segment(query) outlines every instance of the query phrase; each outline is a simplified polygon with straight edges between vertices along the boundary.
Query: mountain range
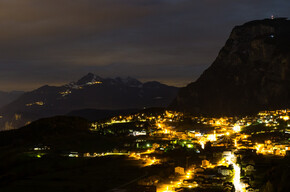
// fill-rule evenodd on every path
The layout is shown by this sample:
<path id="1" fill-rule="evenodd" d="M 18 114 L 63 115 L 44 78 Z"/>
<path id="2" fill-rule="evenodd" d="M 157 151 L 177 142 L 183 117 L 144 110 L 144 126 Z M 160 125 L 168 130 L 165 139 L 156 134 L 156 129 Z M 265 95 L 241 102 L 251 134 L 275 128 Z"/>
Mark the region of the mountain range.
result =
<path id="1" fill-rule="evenodd" d="M 72 111 L 87 109 L 118 110 L 123 109 L 141 109 L 151 107 L 166 107 L 177 96 L 178 88 L 170 86 L 154 81 L 143 83 L 131 77 L 123 78 L 102 78 L 94 74 L 89 73 L 77 81 L 61 86 L 50 86 L 46 85 L 30 92 L 27 92 L 14 101 L 0 109 L 0 115 L 4 116 L 1 120 L 0 118 L 2 130 L 17 128 L 24 125 L 29 122 L 40 118 L 66 114 Z"/>

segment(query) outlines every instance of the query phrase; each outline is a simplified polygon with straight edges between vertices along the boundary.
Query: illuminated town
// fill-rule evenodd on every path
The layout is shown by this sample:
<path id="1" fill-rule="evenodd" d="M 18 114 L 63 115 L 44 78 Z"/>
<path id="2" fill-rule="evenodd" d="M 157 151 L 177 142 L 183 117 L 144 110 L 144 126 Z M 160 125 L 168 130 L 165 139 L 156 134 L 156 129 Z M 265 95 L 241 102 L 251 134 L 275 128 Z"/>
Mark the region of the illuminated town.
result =
<path id="1" fill-rule="evenodd" d="M 169 170 L 166 176 L 157 173 L 141 178 L 130 186 L 140 187 L 137 190 L 144 191 L 171 192 L 176 191 L 236 191 L 240 192 L 253 191 L 258 191 L 263 184 L 260 178 L 267 166 L 267 162 L 276 161 L 283 161 L 289 157 L 290 153 L 289 135 L 290 133 L 290 119 L 289 121 L 290 110 L 264 111 L 259 113 L 255 116 L 241 117 L 228 117 L 218 118 L 196 117 L 178 112 L 168 111 L 149 111 L 144 110 L 144 112 L 123 116 L 118 116 L 105 120 L 92 123 L 92 126 L 90 130 L 92 134 L 100 134 L 106 136 L 115 136 L 129 138 L 117 146 L 111 151 L 95 152 L 91 151 L 85 152 L 70 152 L 62 155 L 72 158 L 99 158 L 107 156 L 126 156 L 130 159 L 140 162 L 140 166 L 144 168 L 154 167 L 162 172 Z M 41 147 L 35 147 L 32 151 L 40 159 L 45 153 L 49 153 L 49 147 L 43 146 Z"/>

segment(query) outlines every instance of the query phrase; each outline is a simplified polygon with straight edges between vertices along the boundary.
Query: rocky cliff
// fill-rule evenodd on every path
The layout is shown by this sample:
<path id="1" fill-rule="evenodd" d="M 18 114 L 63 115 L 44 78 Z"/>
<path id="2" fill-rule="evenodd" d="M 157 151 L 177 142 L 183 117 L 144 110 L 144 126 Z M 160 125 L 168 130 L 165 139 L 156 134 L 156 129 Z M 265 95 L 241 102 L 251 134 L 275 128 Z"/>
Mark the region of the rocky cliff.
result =
<path id="1" fill-rule="evenodd" d="M 200 77 L 197 81 L 180 90 L 178 95 L 170 107 L 177 110 L 191 112 L 195 114 L 216 115 L 239 115 L 252 114 L 262 110 L 268 110 L 286 108 L 290 108 L 290 21 L 284 18 L 277 19 L 268 19 L 249 22 L 241 26 L 238 26 L 233 29 L 229 38 L 214 62 Z"/>

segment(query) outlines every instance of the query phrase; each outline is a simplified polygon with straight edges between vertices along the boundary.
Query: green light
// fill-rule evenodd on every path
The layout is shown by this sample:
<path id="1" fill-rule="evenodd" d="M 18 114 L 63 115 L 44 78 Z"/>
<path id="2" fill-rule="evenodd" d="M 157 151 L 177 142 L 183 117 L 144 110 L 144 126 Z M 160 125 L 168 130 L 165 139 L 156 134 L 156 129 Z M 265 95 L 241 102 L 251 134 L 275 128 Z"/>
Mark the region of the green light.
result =
<path id="1" fill-rule="evenodd" d="M 41 154 L 40 156 L 38 153 L 37 158 L 41 158 Z"/>
<path id="2" fill-rule="evenodd" d="M 187 144 L 187 146 L 186 144 L 187 148 L 193 148 L 194 147 L 193 144 Z"/>
<path id="3" fill-rule="evenodd" d="M 148 147 L 150 147 L 150 144 L 145 145 Z"/>

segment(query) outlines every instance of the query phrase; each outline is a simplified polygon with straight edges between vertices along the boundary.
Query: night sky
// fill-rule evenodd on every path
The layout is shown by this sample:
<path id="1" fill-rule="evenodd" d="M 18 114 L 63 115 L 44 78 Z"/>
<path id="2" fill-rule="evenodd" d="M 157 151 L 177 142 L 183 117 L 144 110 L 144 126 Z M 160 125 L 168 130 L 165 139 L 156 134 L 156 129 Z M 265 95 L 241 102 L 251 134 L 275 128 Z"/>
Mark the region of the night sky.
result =
<path id="1" fill-rule="evenodd" d="M 272 14 L 279 17 L 290 17 L 290 0 L 285 0 L 0 0 L 0 90 L 8 91 L 13 90 L 30 90 L 46 84 L 57 85 L 76 80 L 90 71 L 102 77 L 132 76 L 142 81 L 157 80 L 172 85 L 183 86 L 197 79 L 200 75 L 214 60 L 235 25 L 240 25 L 251 20 L 269 18 Z"/>

